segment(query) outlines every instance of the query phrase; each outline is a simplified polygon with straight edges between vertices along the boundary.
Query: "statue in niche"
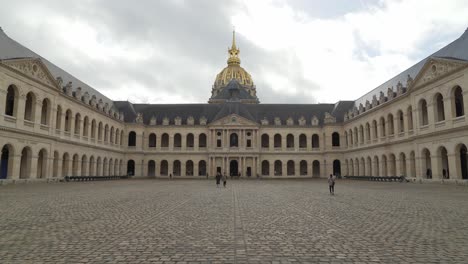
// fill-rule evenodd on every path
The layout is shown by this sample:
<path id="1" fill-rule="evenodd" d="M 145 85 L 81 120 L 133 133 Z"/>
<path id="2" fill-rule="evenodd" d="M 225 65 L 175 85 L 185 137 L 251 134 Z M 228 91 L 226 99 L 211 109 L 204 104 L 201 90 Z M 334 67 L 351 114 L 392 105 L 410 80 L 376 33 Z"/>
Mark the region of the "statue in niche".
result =
<path id="1" fill-rule="evenodd" d="M 412 77 L 408 74 L 407 77 L 406 87 L 409 88 L 411 87 L 414 81 Z"/>
<path id="2" fill-rule="evenodd" d="M 261 124 L 264 125 L 269 125 L 269 122 L 267 118 L 265 117 L 261 120 Z"/>
<path id="3" fill-rule="evenodd" d="M 150 125 L 154 125 L 152 126 L 156 125 L 156 121 L 157 121 L 155 116 L 153 115 L 150 120 Z"/>
<path id="4" fill-rule="evenodd" d="M 137 115 L 135 121 L 137 123 L 142 124 L 143 122 L 143 117 L 142 113 L 137 113 Z"/>
<path id="5" fill-rule="evenodd" d="M 317 116 L 314 115 L 312 118 L 311 122 L 312 126 L 318 126 L 319 124 L 319 118 L 318 120 Z"/>
<path id="6" fill-rule="evenodd" d="M 207 124 L 207 120 L 206 117 L 202 116 L 199 121 L 200 123 L 200 125 L 206 125 Z"/>
<path id="7" fill-rule="evenodd" d="M 163 125 L 169 125 L 169 118 L 168 117 L 164 117 L 163 120 Z"/>
<path id="8" fill-rule="evenodd" d="M 301 126 L 305 126 L 306 124 L 306 118 L 305 120 L 304 116 L 301 116 L 298 121 L 299 125 Z"/>
<path id="9" fill-rule="evenodd" d="M 275 117 L 274 121 L 275 125 L 281 125 L 281 119 L 279 117 Z"/>

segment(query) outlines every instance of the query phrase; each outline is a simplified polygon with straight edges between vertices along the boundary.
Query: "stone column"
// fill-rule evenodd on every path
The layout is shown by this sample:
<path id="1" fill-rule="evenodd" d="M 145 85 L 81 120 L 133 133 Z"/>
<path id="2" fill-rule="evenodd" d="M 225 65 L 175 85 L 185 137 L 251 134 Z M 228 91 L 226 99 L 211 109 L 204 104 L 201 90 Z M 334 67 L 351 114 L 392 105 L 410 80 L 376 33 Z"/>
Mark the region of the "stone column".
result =
<path id="1" fill-rule="evenodd" d="M 198 151 L 199 149 L 199 133 L 198 135 L 194 135 L 194 148 L 193 146 L 194 151 Z M 198 171 L 197 174 L 198 176 Z"/>
<path id="2" fill-rule="evenodd" d="M 194 161 L 193 166 L 193 176 L 200 176 L 199 165 L 199 161 Z"/>
<path id="3" fill-rule="evenodd" d="M 417 156 L 415 157 L 416 173 L 416 178 L 421 179 L 426 177 L 425 174 L 425 170 L 423 173 L 422 163 L 424 158 L 420 157 L 421 156 Z"/>
<path id="4" fill-rule="evenodd" d="M 181 159 L 180 164 L 181 164 L 180 168 L 181 172 L 180 170 L 180 176 L 187 176 L 186 173 L 186 163 L 185 159 L 183 162 Z"/>
<path id="5" fill-rule="evenodd" d="M 286 161 L 282 161 L 282 172 L 281 176 L 287 176 L 287 159 Z"/>
<path id="6" fill-rule="evenodd" d="M 434 102 L 430 103 L 427 102 L 427 106 L 428 122 L 429 126 L 434 127 L 435 127 L 435 116 L 434 114 L 435 106 Z M 433 178 L 434 180 L 434 176 L 433 174 Z"/>
<path id="7" fill-rule="evenodd" d="M 19 152 L 19 155 L 12 155 L 11 157 L 13 160 L 11 171 L 11 179 L 19 179 L 20 170 L 21 164 L 21 152 Z"/>
<path id="8" fill-rule="evenodd" d="M 269 136 L 269 150 L 274 150 L 274 134 L 272 135 L 268 134 Z"/>
<path id="9" fill-rule="evenodd" d="M 158 133 L 157 135 L 156 133 L 156 149 L 159 153 L 161 151 L 162 139 L 162 133 Z"/>
<path id="10" fill-rule="evenodd" d="M 269 176 L 275 176 L 275 173 L 274 160 L 272 161 L 270 161 L 269 166 L 270 167 L 269 172 Z"/>
<path id="11" fill-rule="evenodd" d="M 451 120 L 454 116 L 451 105 L 453 97 L 451 95 L 443 98 L 444 108 L 444 112 L 445 120 Z"/>
<path id="12" fill-rule="evenodd" d="M 63 159 L 59 157 L 57 160 L 58 164 L 57 165 L 57 178 L 63 178 L 62 171 L 62 167 Z M 53 175 L 53 164 L 52 166 L 51 175 Z M 90 176 L 94 176 L 96 175 L 92 175 Z"/>
<path id="13" fill-rule="evenodd" d="M 431 154 L 431 161 L 432 179 L 438 180 L 443 178 L 442 173 L 442 167 L 441 156 L 438 155 L 434 153 L 435 154 Z"/>
<path id="14" fill-rule="evenodd" d="M 299 176 L 301 175 L 300 168 L 300 159 L 299 161 L 295 161 L 295 169 L 294 167 L 295 171 L 295 176 Z"/>
<path id="15" fill-rule="evenodd" d="M 169 145 L 168 149 L 169 151 L 173 151 L 174 149 L 174 135 L 173 133 L 169 133 Z"/>
<path id="16" fill-rule="evenodd" d="M 29 179 L 36 179 L 37 177 L 37 170 L 38 156 L 33 154 L 32 153 L 31 159 L 29 175 Z"/>
<path id="17" fill-rule="evenodd" d="M 186 138 L 187 140 L 187 135 L 181 135 L 181 150 L 186 150 L 187 146 L 187 142 Z"/>
<path id="18" fill-rule="evenodd" d="M 463 99 L 464 112 L 465 118 L 468 117 L 468 90 L 466 89 L 465 88 L 463 92 L 463 97 L 464 101 Z M 460 177 L 461 179 L 461 175 L 460 173 Z"/>
<path id="19" fill-rule="evenodd" d="M 455 154 L 448 154 L 448 171 L 449 179 L 462 179 L 462 175 L 460 167 L 461 167 L 461 165 L 459 161 L 457 164 L 457 155 Z"/>
<path id="20" fill-rule="evenodd" d="M 287 149 L 287 143 L 286 145 L 287 141 L 287 134 L 286 136 L 284 135 L 280 135 L 282 136 L 281 139 L 281 150 L 283 150 L 283 151 Z M 283 172 L 284 174 L 284 171 Z"/>
<path id="21" fill-rule="evenodd" d="M 14 103 L 17 103 L 16 110 L 16 116 L 19 127 L 24 127 L 23 121 L 24 119 L 25 110 L 26 94 L 19 94 L 19 96 L 17 98 L 17 102 Z"/>

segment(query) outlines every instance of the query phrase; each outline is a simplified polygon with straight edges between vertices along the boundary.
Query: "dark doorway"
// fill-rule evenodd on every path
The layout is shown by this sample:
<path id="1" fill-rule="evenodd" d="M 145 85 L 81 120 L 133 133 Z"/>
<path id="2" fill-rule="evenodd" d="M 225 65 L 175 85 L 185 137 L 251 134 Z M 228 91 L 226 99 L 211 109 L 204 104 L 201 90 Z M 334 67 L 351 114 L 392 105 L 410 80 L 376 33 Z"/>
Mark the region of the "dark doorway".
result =
<path id="1" fill-rule="evenodd" d="M 341 176 L 341 165 L 339 160 L 334 160 L 333 163 L 333 174 L 338 177 Z"/>
<path id="2" fill-rule="evenodd" d="M 251 167 L 247 167 L 247 171 L 246 172 L 248 177 L 249 177 L 253 176 L 251 175 L 252 171 Z"/>
<path id="3" fill-rule="evenodd" d="M 230 163 L 230 176 L 237 176 L 238 174 L 238 164 L 237 160 L 232 160 Z"/>
<path id="4" fill-rule="evenodd" d="M 8 174 L 8 170 L 9 156 L 10 156 L 8 147 L 6 146 L 4 146 L 2 150 L 1 157 L 1 164 L 0 179 L 6 179 Z"/>
<path id="5" fill-rule="evenodd" d="M 460 150 L 460 163 L 461 167 L 462 179 L 468 179 L 468 169 L 467 164 L 468 166 L 467 157 L 467 149 L 465 145 L 463 145 Z"/>
<path id="6" fill-rule="evenodd" d="M 133 160 L 129 160 L 127 164 L 127 175 L 130 176 L 134 176 L 135 174 L 135 162 Z"/>

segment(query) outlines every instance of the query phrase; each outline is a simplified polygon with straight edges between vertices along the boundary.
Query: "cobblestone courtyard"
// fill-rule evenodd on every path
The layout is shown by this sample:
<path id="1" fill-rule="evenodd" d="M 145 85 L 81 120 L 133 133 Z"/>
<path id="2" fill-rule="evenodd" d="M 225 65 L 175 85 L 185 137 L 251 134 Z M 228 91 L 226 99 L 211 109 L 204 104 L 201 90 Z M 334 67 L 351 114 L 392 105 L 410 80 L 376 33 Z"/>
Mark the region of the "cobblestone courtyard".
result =
<path id="1" fill-rule="evenodd" d="M 338 181 L 335 196 L 329 196 L 325 180 L 265 180 L 261 181 L 231 180 L 226 189 L 216 189 L 214 181 L 198 180 L 122 180 L 99 182 L 9 185 L 0 187 L 0 263 L 247 263 L 368 263 L 373 262 L 396 263 L 466 263 L 468 259 L 468 188 L 461 186 L 422 184 L 383 183 L 352 181 Z"/>

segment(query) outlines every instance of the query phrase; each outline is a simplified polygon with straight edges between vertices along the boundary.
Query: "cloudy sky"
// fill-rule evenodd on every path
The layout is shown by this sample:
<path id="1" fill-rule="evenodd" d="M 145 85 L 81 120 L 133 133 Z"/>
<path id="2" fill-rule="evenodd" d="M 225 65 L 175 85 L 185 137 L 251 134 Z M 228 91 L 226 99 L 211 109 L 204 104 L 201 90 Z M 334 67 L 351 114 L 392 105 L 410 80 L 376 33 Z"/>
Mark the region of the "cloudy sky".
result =
<path id="1" fill-rule="evenodd" d="M 5 1 L 1 0 L 0 25 L 9 36 L 66 70 L 113 100 L 128 100 L 135 103 L 205 103 L 208 99 L 216 74 L 226 66 L 227 48 L 230 44 L 233 26 L 236 30 L 242 66 L 252 75 L 261 102 L 274 103 L 334 103 L 339 100 L 354 100 L 460 36 L 468 26 L 468 1 L 412 0 L 398 1 L 298 0 L 294 1 L 210 0 L 141 0 L 137 1 L 111 0 L 94 0 L 69 1 L 55 0 Z"/>

